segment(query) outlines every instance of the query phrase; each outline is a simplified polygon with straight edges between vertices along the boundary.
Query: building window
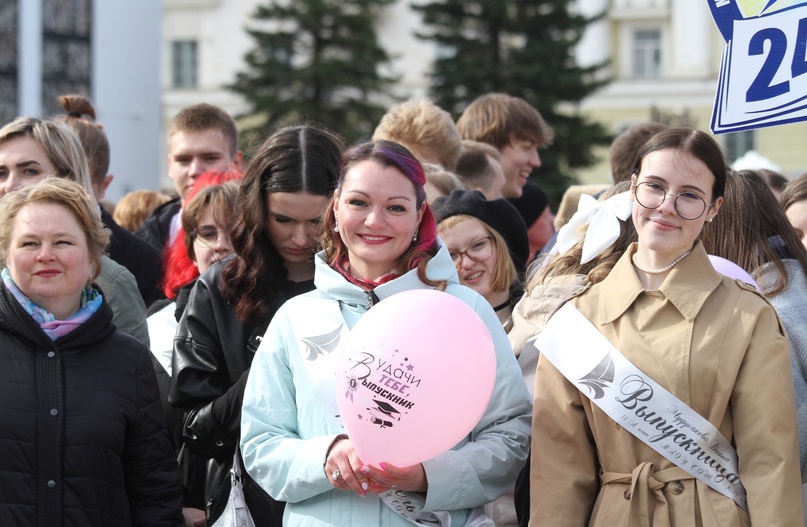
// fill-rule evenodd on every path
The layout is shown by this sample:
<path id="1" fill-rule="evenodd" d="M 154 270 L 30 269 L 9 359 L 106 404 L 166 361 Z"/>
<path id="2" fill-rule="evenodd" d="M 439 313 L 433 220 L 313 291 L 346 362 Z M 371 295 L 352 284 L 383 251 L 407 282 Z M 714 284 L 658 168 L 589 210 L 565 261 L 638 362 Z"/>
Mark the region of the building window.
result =
<path id="1" fill-rule="evenodd" d="M 638 29 L 633 32 L 633 76 L 637 78 L 651 79 L 660 77 L 661 71 L 661 29 Z"/>
<path id="2" fill-rule="evenodd" d="M 743 132 L 728 133 L 724 135 L 724 145 L 727 157 L 730 163 L 732 163 L 747 152 L 755 149 L 755 136 L 753 131 L 741 131 Z"/>
<path id="3" fill-rule="evenodd" d="M 0 2 L 0 125 L 4 124 L 18 115 L 17 98 L 17 37 L 17 21 L 18 13 L 16 1 L 7 2 Z"/>
<path id="4" fill-rule="evenodd" d="M 180 88 L 193 88 L 197 86 L 197 71 L 198 67 L 197 56 L 197 42 L 193 40 L 172 41 L 172 71 L 173 87 Z"/>
<path id="5" fill-rule="evenodd" d="M 58 96 L 66 94 L 81 94 L 89 96 L 91 91 L 92 53 L 91 28 L 92 22 L 92 0 L 44 0 L 43 4 L 42 97 L 42 107 L 45 115 L 62 112 L 56 101 Z"/>

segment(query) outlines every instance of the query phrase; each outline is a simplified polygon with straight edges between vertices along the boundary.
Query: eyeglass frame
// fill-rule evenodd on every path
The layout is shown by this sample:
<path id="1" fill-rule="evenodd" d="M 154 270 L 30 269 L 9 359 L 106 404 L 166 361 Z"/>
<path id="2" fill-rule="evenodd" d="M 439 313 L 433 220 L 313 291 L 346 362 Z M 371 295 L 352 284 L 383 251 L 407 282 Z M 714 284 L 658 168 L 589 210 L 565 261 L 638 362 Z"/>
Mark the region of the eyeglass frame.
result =
<path id="1" fill-rule="evenodd" d="M 634 174 L 635 180 L 630 183 L 633 190 L 633 195 L 637 203 L 644 208 L 650 210 L 658 209 L 670 196 L 674 196 L 673 204 L 676 214 L 686 221 L 694 221 L 702 217 L 704 213 L 715 205 L 719 198 L 715 198 L 709 205 L 703 198 L 689 191 L 676 194 L 669 192 L 662 184 L 657 181 L 646 181 L 638 182 L 638 175 Z M 700 214 L 692 218 L 685 217 L 680 212 L 677 205 L 677 201 L 680 196 L 688 193 L 702 201 L 704 208 Z M 648 207 L 639 200 L 637 193 L 639 185 L 645 185 L 652 183 L 660 186 L 664 195 L 660 202 L 654 207 Z"/>
<path id="2" fill-rule="evenodd" d="M 226 229 L 216 228 L 216 240 L 211 243 L 199 237 L 199 228 L 192 230 L 191 234 L 193 238 L 193 242 L 196 243 L 198 242 L 201 247 L 206 248 L 214 248 L 222 239 L 222 235 L 225 240 L 228 240 L 228 233 Z"/>
<path id="3" fill-rule="evenodd" d="M 493 254 L 494 250 L 493 235 L 487 235 L 471 242 L 463 251 L 457 251 L 453 253 L 457 256 L 456 261 L 451 255 L 453 251 L 449 251 L 449 255 L 455 265 L 460 264 L 463 256 L 467 256 L 473 262 L 479 263 L 489 260 Z M 484 240 L 487 240 L 490 246 L 490 253 L 485 258 L 478 260 L 470 256 L 468 252 L 472 246 Z"/>

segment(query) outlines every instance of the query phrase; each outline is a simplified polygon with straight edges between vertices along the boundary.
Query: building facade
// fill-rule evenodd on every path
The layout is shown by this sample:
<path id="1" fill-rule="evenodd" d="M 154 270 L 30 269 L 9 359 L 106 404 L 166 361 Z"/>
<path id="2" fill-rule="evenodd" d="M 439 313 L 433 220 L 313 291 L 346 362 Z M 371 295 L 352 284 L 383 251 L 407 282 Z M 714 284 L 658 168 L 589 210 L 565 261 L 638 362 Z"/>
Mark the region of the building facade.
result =
<path id="1" fill-rule="evenodd" d="M 607 16 L 590 27 L 578 49 L 577 58 L 581 65 L 610 61 L 606 74 L 614 81 L 577 107 L 567 109 L 604 124 L 611 133 L 617 134 L 633 124 L 650 120 L 708 130 L 714 101 L 721 53 L 724 43 L 712 19 L 706 0 L 575 0 L 574 4 L 582 13 L 593 15 L 605 12 Z M 204 101 L 219 105 L 237 117 L 249 110 L 242 99 L 225 88 L 244 67 L 243 57 L 253 44 L 245 29 L 252 24 L 251 15 L 263 0 L 163 0 L 162 83 L 164 125 L 184 106 Z M 392 71 L 402 77 L 395 91 L 397 96 L 408 97 L 427 93 L 429 67 L 436 53 L 431 43 L 417 39 L 414 34 L 420 27 L 420 15 L 411 9 L 407 0 L 400 0 L 387 8 L 379 18 L 377 31 L 380 40 L 394 58 Z M 779 165 L 786 176 L 791 177 L 807 171 L 807 151 L 798 144 L 807 129 L 807 124 L 792 124 L 747 132 L 717 136 L 732 160 L 752 148 Z M 582 182 L 603 183 L 611 180 L 606 148 L 598 150 L 599 163 L 576 174 Z"/>
<path id="2" fill-rule="evenodd" d="M 112 2 L 93 0 L 1 0 L 0 5 L 0 121 L 4 124 L 19 115 L 47 117 L 63 112 L 56 105 L 56 97 L 63 94 L 76 93 L 88 96 L 97 110 L 98 118 L 109 138 L 111 147 L 111 172 L 115 177 L 107 195 L 113 201 L 133 189 L 158 187 L 160 181 L 161 101 L 159 78 L 159 39 L 153 37 L 160 34 L 161 10 L 160 0 L 116 0 Z"/>
<path id="3" fill-rule="evenodd" d="M 658 121 L 666 124 L 692 126 L 704 130 L 709 129 L 724 41 L 713 20 L 706 0 L 578 0 L 579 10 L 590 15 L 606 12 L 605 18 L 592 26 L 579 47 L 577 57 L 579 63 L 585 65 L 607 60 L 611 63 L 607 73 L 614 81 L 574 110 L 606 125 L 612 134 L 617 134 L 633 124 L 645 121 Z M 807 133 L 807 123 L 797 123 L 717 136 L 731 161 L 751 150 L 759 152 L 781 168 L 784 175 L 791 178 L 807 171 L 807 156 L 800 143 Z M 600 163 L 576 174 L 583 182 L 608 182 L 610 170 L 607 160 L 607 149 L 600 149 Z"/>

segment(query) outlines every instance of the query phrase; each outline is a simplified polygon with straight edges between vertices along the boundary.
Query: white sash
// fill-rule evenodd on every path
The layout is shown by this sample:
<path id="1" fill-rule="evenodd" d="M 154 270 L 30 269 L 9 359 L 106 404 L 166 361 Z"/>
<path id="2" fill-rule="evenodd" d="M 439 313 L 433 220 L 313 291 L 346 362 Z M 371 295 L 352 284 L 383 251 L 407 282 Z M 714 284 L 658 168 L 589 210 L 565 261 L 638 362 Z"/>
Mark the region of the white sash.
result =
<path id="1" fill-rule="evenodd" d="M 433 511 L 423 510 L 425 500 L 417 494 L 391 489 L 377 496 L 393 511 L 404 519 L 415 525 L 424 526 L 432 525 L 443 527 L 451 527 L 451 517 L 448 511 Z M 467 518 L 462 527 L 495 527 L 494 523 L 489 517 L 485 515 L 483 507 L 477 507 L 470 510 Z"/>
<path id="2" fill-rule="evenodd" d="M 533 345 L 581 392 L 611 418 L 643 442 L 676 465 L 718 492 L 734 500 L 741 507 L 747 511 L 746 492 L 739 478 L 736 451 L 715 426 L 636 367 L 618 351 L 576 307 L 566 302 L 551 318 L 541 333 L 532 340 Z"/>
<path id="3" fill-rule="evenodd" d="M 443 527 L 451 527 L 451 522 L 450 514 L 446 511 L 433 511 L 424 510 L 425 500 L 416 494 L 408 492 L 391 489 L 378 496 L 385 505 L 402 518 L 416 525 L 431 525 Z"/>

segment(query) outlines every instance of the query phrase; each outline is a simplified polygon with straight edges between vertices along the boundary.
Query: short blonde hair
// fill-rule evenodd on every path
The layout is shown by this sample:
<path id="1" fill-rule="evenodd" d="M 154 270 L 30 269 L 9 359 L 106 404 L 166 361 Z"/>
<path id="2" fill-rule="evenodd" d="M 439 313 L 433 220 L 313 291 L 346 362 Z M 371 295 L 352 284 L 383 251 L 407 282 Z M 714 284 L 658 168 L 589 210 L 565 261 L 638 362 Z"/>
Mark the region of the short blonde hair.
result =
<path id="1" fill-rule="evenodd" d="M 49 159 L 57 169 L 57 173 L 51 175 L 75 181 L 92 195 L 92 188 L 88 162 L 82 145 L 78 136 L 71 127 L 64 123 L 54 120 L 43 120 L 32 117 L 18 117 L 13 121 L 0 128 L 0 146 L 15 137 L 31 137 L 41 145 Z"/>
<path id="2" fill-rule="evenodd" d="M 173 199 L 170 195 L 160 192 L 149 190 L 138 190 L 126 194 L 119 200 L 115 207 L 113 217 L 116 223 L 125 229 L 131 232 L 137 231 L 156 208 Z"/>
<path id="3" fill-rule="evenodd" d="M 171 138 L 177 133 L 200 132 L 212 129 L 220 130 L 227 142 L 230 155 L 234 156 L 238 150 L 238 133 L 235 121 L 228 113 L 219 107 L 205 103 L 200 103 L 182 109 L 173 119 L 168 129 L 169 150 Z"/>
<path id="4" fill-rule="evenodd" d="M 93 273 L 89 281 L 95 280 L 101 272 L 101 261 L 106 252 L 111 234 L 103 225 L 94 200 L 88 191 L 73 181 L 56 177 L 48 177 L 34 184 L 23 187 L 6 194 L 0 202 L 0 265 L 6 266 L 16 216 L 23 207 L 31 203 L 46 202 L 62 205 L 70 210 L 85 233 L 89 254 L 93 264 Z"/>
<path id="5" fill-rule="evenodd" d="M 421 163 L 435 163 L 450 171 L 454 170 L 460 155 L 461 141 L 453 120 L 449 113 L 437 106 L 427 98 L 413 98 L 401 104 L 394 106 L 383 116 L 372 137 L 372 141 L 385 140 L 396 142 L 408 148 Z"/>
<path id="6" fill-rule="evenodd" d="M 443 168 L 442 166 L 430 163 L 422 163 L 427 182 L 433 186 L 444 195 L 449 195 L 453 190 L 466 188 L 461 178 L 455 174 Z"/>

